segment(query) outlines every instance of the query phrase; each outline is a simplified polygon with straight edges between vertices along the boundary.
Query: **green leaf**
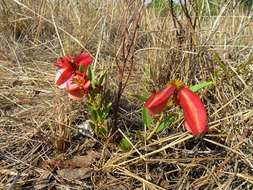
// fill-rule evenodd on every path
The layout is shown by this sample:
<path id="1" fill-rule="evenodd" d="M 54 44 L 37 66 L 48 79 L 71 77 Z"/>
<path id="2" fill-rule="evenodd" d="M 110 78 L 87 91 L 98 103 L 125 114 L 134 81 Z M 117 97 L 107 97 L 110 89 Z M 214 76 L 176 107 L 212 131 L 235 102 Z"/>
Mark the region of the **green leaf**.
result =
<path id="1" fill-rule="evenodd" d="M 121 149 L 125 151 L 130 150 L 131 146 L 131 145 L 127 138 L 123 137 L 120 142 L 119 145 Z"/>
<path id="2" fill-rule="evenodd" d="M 98 109 L 97 111 L 98 119 L 97 119 L 99 123 L 101 123 L 103 119 L 103 114 L 104 114 L 102 110 Z"/>
<path id="3" fill-rule="evenodd" d="M 91 117 L 92 121 L 97 122 L 98 118 L 97 111 L 94 110 L 90 110 Z"/>
<path id="4" fill-rule="evenodd" d="M 169 0 L 153 0 L 151 6 L 149 7 L 152 7 L 158 15 L 163 17 L 167 15 L 168 15 L 169 9 L 169 5 L 167 1 Z"/>
<path id="5" fill-rule="evenodd" d="M 147 128 L 151 128 L 149 127 L 151 126 L 153 122 L 153 118 L 149 115 L 149 111 L 145 108 L 143 108 L 142 113 L 142 115 L 143 121 Z"/>
<path id="6" fill-rule="evenodd" d="M 101 74 L 100 75 L 100 76 L 98 80 L 98 84 L 99 86 L 103 84 L 105 81 L 107 76 L 107 72 L 105 71 Z"/>
<path id="7" fill-rule="evenodd" d="M 161 132 L 173 122 L 173 117 L 167 116 L 161 123 L 157 129 L 156 130 L 156 134 L 159 134 Z"/>
<path id="8" fill-rule="evenodd" d="M 109 112 L 112 106 L 112 102 L 109 102 L 106 107 L 106 110 Z"/>
<path id="9" fill-rule="evenodd" d="M 143 102 L 145 102 L 148 98 L 148 94 L 140 95 L 136 94 L 132 94 L 132 96 Z"/>
<path id="10" fill-rule="evenodd" d="M 198 84 L 194 85 L 189 87 L 191 91 L 195 92 L 199 91 L 204 88 L 206 88 L 212 85 L 213 85 L 213 81 L 207 81 L 209 82 L 205 82 Z"/>
<path id="11" fill-rule="evenodd" d="M 213 59 L 214 63 L 215 63 L 223 70 L 227 69 L 226 68 L 226 66 L 224 62 L 221 57 L 220 57 L 218 53 L 214 53 L 213 55 Z"/>
<path id="12" fill-rule="evenodd" d="M 91 82 L 92 87 L 95 88 L 96 84 L 96 77 L 94 71 L 91 66 L 89 66 L 88 71 L 88 77 Z"/>
<path id="13" fill-rule="evenodd" d="M 109 113 L 104 111 L 103 114 L 102 119 L 105 120 L 108 118 Z"/>
<path id="14" fill-rule="evenodd" d="M 98 131 L 99 132 L 98 136 L 100 136 L 102 138 L 106 138 L 108 133 L 108 130 L 104 127 L 100 127 Z"/>
<path id="15" fill-rule="evenodd" d="M 84 73 L 84 66 L 81 64 L 80 63 L 79 70 L 81 73 Z"/>

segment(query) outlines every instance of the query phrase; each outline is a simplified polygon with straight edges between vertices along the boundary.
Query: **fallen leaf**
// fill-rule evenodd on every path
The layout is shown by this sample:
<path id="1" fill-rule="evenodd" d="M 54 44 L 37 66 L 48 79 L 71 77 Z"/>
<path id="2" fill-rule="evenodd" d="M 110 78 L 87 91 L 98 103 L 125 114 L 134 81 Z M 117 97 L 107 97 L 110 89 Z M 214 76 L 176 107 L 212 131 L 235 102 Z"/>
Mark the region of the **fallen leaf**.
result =
<path id="1" fill-rule="evenodd" d="M 90 177 L 92 170 L 91 168 L 77 168 L 75 169 L 65 169 L 59 170 L 58 169 L 57 174 L 64 178 L 74 180 L 79 179 L 83 179 L 89 177 Z"/>
<path id="2" fill-rule="evenodd" d="M 92 163 L 93 162 L 101 156 L 96 152 L 94 151 L 89 151 L 87 155 L 83 156 L 76 156 L 72 159 L 70 160 L 66 160 L 65 162 L 65 166 L 67 166 L 63 168 L 75 168 L 90 167 Z"/>
<path id="3" fill-rule="evenodd" d="M 94 151 L 90 151 L 84 156 L 75 156 L 71 159 L 67 160 L 61 159 L 53 159 L 44 161 L 44 166 L 47 168 L 55 169 L 59 169 L 72 168 L 70 169 L 77 168 L 86 168 L 90 167 L 93 162 L 100 157 L 100 154 Z"/>
<path id="4" fill-rule="evenodd" d="M 64 166 L 63 165 L 64 160 L 62 159 L 53 159 L 49 160 L 45 160 L 43 163 L 43 168 L 53 170 L 60 169 Z"/>

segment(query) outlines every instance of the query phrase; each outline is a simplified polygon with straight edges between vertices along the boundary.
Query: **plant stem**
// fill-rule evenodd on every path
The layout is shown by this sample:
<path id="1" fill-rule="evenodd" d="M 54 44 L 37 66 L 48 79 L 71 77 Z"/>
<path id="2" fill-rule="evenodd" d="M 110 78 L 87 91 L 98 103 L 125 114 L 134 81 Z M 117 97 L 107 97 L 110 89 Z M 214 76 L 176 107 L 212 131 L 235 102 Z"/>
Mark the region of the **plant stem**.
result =
<path id="1" fill-rule="evenodd" d="M 162 113 L 157 123 L 156 122 L 156 126 L 151 132 L 146 139 L 147 140 L 149 140 L 154 134 L 156 132 L 162 121 L 164 114 Z"/>

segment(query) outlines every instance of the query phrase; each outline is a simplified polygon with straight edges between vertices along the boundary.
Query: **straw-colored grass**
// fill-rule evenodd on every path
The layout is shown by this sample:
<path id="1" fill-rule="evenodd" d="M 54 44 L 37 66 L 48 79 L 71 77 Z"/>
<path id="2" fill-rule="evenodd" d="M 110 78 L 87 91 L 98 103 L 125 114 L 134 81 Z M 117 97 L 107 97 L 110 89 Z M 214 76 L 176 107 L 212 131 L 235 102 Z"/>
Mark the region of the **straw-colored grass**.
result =
<path id="1" fill-rule="evenodd" d="M 252 15 L 247 15 L 247 11 L 238 5 L 232 10 L 233 0 L 215 8 L 218 14 L 210 16 L 208 9 L 200 15 L 201 21 L 194 29 L 185 15 L 181 12 L 177 17 L 181 24 L 180 28 L 175 28 L 169 7 L 161 10 L 153 7 L 143 7 L 139 1 L 96 1 L 84 0 L 80 1 L 2 0 L 0 4 L 0 150 L 0 189 L 107 189 L 228 189 L 253 189 L 253 144 L 252 140 L 253 112 L 253 26 Z M 97 71 L 107 69 L 109 78 L 107 84 L 111 91 L 113 100 L 117 93 L 119 81 L 117 64 L 126 66 L 123 82 L 128 81 L 121 98 L 118 119 L 118 134 L 128 137 L 133 148 L 125 153 L 118 145 L 118 139 L 113 137 L 106 140 L 81 136 L 75 126 L 88 118 L 85 102 L 74 102 L 68 99 L 65 93 L 54 85 L 55 69 L 52 64 L 59 57 L 65 54 L 77 54 L 82 50 L 88 50 L 94 57 L 94 67 Z M 176 108 L 168 111 L 175 113 L 176 120 L 162 133 L 147 141 L 142 137 L 145 132 L 139 111 L 143 103 L 134 98 L 133 94 L 143 94 L 162 87 L 169 81 L 179 79 L 188 84 L 193 84 L 213 80 L 215 85 L 199 92 L 208 110 L 209 125 L 210 131 L 202 138 L 196 138 L 185 132 L 182 123 L 182 113 Z M 92 162 L 92 172 L 84 178 L 70 179 L 60 176 L 56 169 L 45 167 L 45 160 L 62 159 L 71 159 L 75 156 L 85 155 L 92 150 L 99 153 L 100 157 Z M 129 50 L 133 58 L 133 68 L 130 61 L 121 57 L 122 33 L 128 26 L 128 37 L 125 43 L 130 43 L 134 36 L 134 25 L 138 14 L 141 15 L 134 44 Z M 176 35 L 176 29 L 180 35 Z"/>

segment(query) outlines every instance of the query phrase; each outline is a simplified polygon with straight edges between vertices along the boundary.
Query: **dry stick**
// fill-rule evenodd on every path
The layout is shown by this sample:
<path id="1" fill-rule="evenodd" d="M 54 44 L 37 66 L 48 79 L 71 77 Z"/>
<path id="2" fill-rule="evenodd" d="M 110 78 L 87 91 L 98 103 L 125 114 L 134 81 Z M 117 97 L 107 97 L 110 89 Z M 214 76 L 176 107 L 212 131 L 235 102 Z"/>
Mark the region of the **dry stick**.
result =
<path id="1" fill-rule="evenodd" d="M 116 128 L 118 120 L 118 116 L 119 102 L 124 90 L 125 89 L 133 69 L 134 57 L 134 53 L 130 58 L 131 62 L 130 63 L 130 70 L 128 74 L 125 82 L 123 84 L 123 79 L 127 61 L 128 61 L 131 51 L 132 48 L 135 44 L 137 37 L 137 30 L 139 26 L 138 25 L 140 21 L 142 13 L 143 6 L 141 6 L 141 7 L 138 11 L 138 16 L 136 20 L 135 18 L 135 25 L 133 29 L 133 38 L 132 36 L 129 46 L 128 44 L 126 45 L 126 43 L 128 39 L 128 29 L 132 28 L 130 23 L 134 22 L 132 21 L 130 21 L 129 25 L 130 25 L 127 29 L 127 27 L 125 27 L 125 30 L 121 45 L 116 54 L 116 64 L 119 70 L 119 81 L 117 96 L 115 101 L 114 112 L 114 125 Z M 120 51 L 121 49 L 123 54 L 124 59 L 122 69 L 120 66 L 118 62 L 118 55 Z M 126 49 L 125 45 L 126 46 L 128 47 Z"/>
<path id="2" fill-rule="evenodd" d="M 189 13 L 189 9 L 188 11 L 187 6 L 186 2 L 185 2 L 184 6 L 180 0 L 180 2 L 181 6 L 185 16 L 186 17 L 190 27 L 189 28 L 191 32 L 192 36 L 191 34 L 191 40 L 193 40 L 195 45 L 199 43 L 196 35 L 195 28 L 196 24 L 196 20 L 194 21 L 193 22 Z"/>
<path id="3" fill-rule="evenodd" d="M 170 14 L 171 14 L 174 27 L 176 30 L 176 36 L 178 37 L 180 36 L 180 32 L 178 31 L 181 31 L 183 27 L 182 26 L 182 25 L 178 19 L 177 18 L 174 11 L 173 4 L 173 0 L 170 0 Z M 181 43 L 181 42 L 179 38 L 177 38 L 177 39 L 179 43 L 180 45 Z M 179 29 L 178 30 L 177 24 L 179 25 Z"/>
<path id="4" fill-rule="evenodd" d="M 106 22 L 106 17 L 105 17 L 102 25 L 101 32 L 100 41 L 99 39 L 97 50 L 94 61 L 93 67 L 94 71 L 96 68 L 98 57 L 99 54 L 101 49 L 102 43 L 103 42 L 104 30 Z"/>
<path id="5" fill-rule="evenodd" d="M 58 40 L 60 44 L 62 51 L 62 52 L 65 57 L 65 53 L 64 46 L 63 46 L 61 38 L 56 24 L 54 18 L 53 9 L 52 12 L 52 16 L 51 14 L 53 23 L 58 39 Z"/>
<path id="6" fill-rule="evenodd" d="M 135 44 L 137 37 L 137 30 L 139 26 L 138 25 L 140 21 L 142 14 L 142 6 L 141 9 L 139 11 L 138 17 L 136 21 L 135 29 L 134 30 L 133 39 L 131 44 L 130 47 L 134 45 L 135 45 Z M 127 77 L 125 82 L 123 86 L 123 87 L 122 91 L 123 90 L 125 89 L 131 74 L 133 69 L 134 53 L 133 54 L 131 57 L 131 61 L 130 70 Z"/>
<path id="7" fill-rule="evenodd" d="M 148 181 L 137 175 L 131 172 L 124 168 L 118 168 L 116 169 L 120 171 L 120 174 L 128 176 L 134 178 L 138 180 L 144 184 L 150 188 L 148 189 L 154 189 L 165 190 L 165 189 L 153 183 Z"/>
<path id="8" fill-rule="evenodd" d="M 123 38 L 119 48 L 118 49 L 116 53 L 115 62 L 118 69 L 119 79 L 118 90 L 116 99 L 114 105 L 114 125 L 116 128 L 117 124 L 118 110 L 120 97 L 120 93 L 122 86 L 123 74 L 123 70 L 118 62 L 118 56 L 120 52 L 121 49 L 125 50 L 124 49 L 125 37 L 124 35 Z M 123 52 L 123 55 L 125 58 L 124 54 L 124 50 Z M 127 17 L 127 15 L 124 16 Z"/>

